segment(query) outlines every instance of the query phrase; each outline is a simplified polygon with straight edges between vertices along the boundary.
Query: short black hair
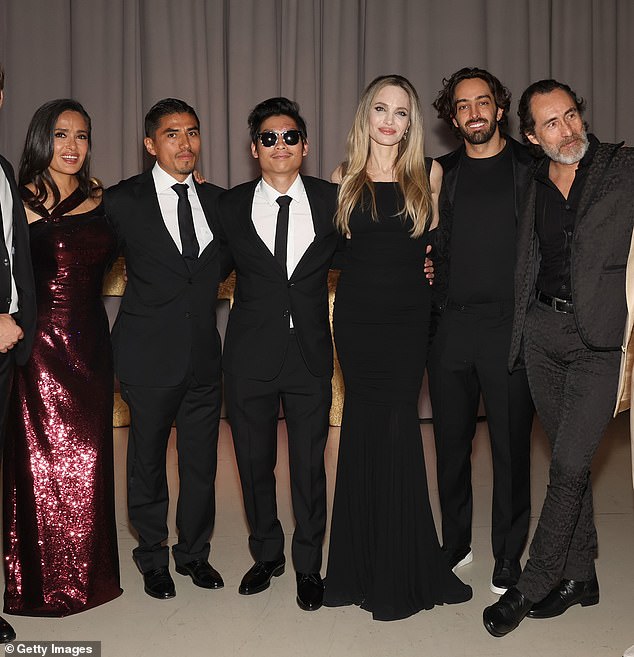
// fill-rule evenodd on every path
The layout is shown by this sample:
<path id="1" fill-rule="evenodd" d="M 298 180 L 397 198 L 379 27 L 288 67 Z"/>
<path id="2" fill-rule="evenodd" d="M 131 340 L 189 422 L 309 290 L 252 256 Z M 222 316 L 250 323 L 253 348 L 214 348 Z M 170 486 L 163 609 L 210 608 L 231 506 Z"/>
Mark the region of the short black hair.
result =
<path id="1" fill-rule="evenodd" d="M 283 97 L 274 97 L 266 100 L 258 104 L 250 113 L 248 119 L 248 125 L 250 133 L 251 141 L 256 144 L 261 125 L 267 119 L 272 116 L 287 116 L 294 120 L 302 137 L 302 142 L 306 141 L 307 133 L 306 124 L 300 113 L 299 105 L 295 102 Z"/>
<path id="2" fill-rule="evenodd" d="M 200 127 L 200 122 L 195 110 L 189 104 L 182 100 L 173 98 L 166 98 L 160 100 L 151 107 L 145 117 L 145 133 L 146 137 L 152 137 L 154 136 L 162 118 L 171 114 L 185 113 L 193 115 L 196 120 L 198 127 Z"/>
<path id="3" fill-rule="evenodd" d="M 538 94 L 546 94 L 556 90 L 561 90 L 567 93 L 573 101 L 580 116 L 583 116 L 586 106 L 584 99 L 580 97 L 572 90 L 570 86 L 553 79 L 545 79 L 533 83 L 524 91 L 520 99 L 518 110 L 518 114 L 520 121 L 520 129 L 524 142 L 529 143 L 526 134 L 534 134 L 535 125 L 535 121 L 531 111 L 531 103 L 532 97 Z"/>
<path id="4" fill-rule="evenodd" d="M 511 101 L 511 91 L 501 83 L 499 79 L 486 70 L 475 67 L 463 67 L 448 78 L 443 78 L 443 87 L 439 92 L 432 106 L 438 111 L 438 117 L 444 120 L 458 137 L 462 137 L 460 130 L 452 123 L 456 113 L 455 100 L 455 90 L 459 83 L 468 79 L 480 79 L 486 82 L 490 89 L 497 107 L 503 110 L 502 116 L 497 123 L 501 131 L 506 132 L 508 125 L 508 113 Z"/>

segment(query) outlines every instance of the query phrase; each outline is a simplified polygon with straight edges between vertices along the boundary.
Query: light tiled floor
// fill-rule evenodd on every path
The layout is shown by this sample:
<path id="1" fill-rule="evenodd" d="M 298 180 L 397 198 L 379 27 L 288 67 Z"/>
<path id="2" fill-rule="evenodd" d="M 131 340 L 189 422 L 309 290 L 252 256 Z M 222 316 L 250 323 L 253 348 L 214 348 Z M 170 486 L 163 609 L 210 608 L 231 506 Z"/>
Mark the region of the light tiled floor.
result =
<path id="1" fill-rule="evenodd" d="M 174 574 L 178 597 L 169 601 L 157 601 L 143 594 L 141 578 L 129 556 L 135 543 L 127 523 L 125 507 L 125 460 L 126 430 L 115 430 L 117 510 L 123 595 L 107 605 L 64 619 L 37 619 L 9 616 L 21 640 L 101 640 L 104 657 L 152 656 L 277 657 L 525 657 L 619 657 L 634 641 L 634 516 L 627 413 L 613 421 L 594 462 L 595 506 L 600 545 L 597 567 L 601 589 L 601 604 L 588 608 L 574 607 L 557 620 L 525 620 L 518 630 L 502 640 L 489 637 L 481 623 L 482 609 L 496 599 L 488 587 L 493 563 L 489 545 L 490 523 L 491 469 L 486 423 L 479 423 L 474 452 L 474 562 L 458 572 L 474 589 L 474 598 L 465 605 L 438 607 L 397 623 L 374 622 L 367 613 L 355 607 L 303 612 L 295 605 L 295 584 L 292 570 L 274 580 L 270 589 L 252 597 L 239 596 L 236 591 L 243 572 L 253 563 L 247 549 L 247 533 L 229 426 L 222 421 L 217 482 L 217 518 L 210 560 L 224 576 L 225 588 L 216 592 L 195 588 L 190 579 Z M 542 503 L 547 476 L 548 447 L 537 422 L 533 434 L 533 525 Z M 285 424 L 281 421 L 279 433 L 278 493 L 280 517 L 288 536 L 292 529 L 292 516 L 289 499 Z M 436 518 L 438 510 L 431 425 L 422 426 L 428 465 L 430 492 Z M 332 496 L 339 430 L 332 428 L 327 450 L 327 468 Z M 173 439 L 170 445 L 169 473 L 172 485 L 177 480 Z M 169 516 L 173 539 L 174 515 Z"/>

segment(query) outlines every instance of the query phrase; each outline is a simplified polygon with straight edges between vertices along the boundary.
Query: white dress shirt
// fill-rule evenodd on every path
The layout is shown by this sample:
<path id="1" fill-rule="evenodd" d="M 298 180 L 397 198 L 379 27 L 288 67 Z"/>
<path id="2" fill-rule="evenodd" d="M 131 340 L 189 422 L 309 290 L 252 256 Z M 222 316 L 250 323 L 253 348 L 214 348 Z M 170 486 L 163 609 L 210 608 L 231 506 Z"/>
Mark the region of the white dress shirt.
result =
<path id="1" fill-rule="evenodd" d="M 275 237 L 278 211 L 280 207 L 277 203 L 277 198 L 284 195 L 290 196 L 292 200 L 289 206 L 289 218 L 287 248 L 287 270 L 289 278 L 309 246 L 314 240 L 315 234 L 310 206 L 301 177 L 298 175 L 288 191 L 282 194 L 276 190 L 262 179 L 258 183 L 255 190 L 252 207 L 252 221 L 259 236 L 271 252 L 274 255 Z"/>
<path id="2" fill-rule="evenodd" d="M 18 311 L 19 307 L 18 302 L 18 295 L 17 288 L 13 274 L 13 198 L 11 192 L 10 186 L 3 169 L 0 166 L 0 204 L 2 213 L 3 233 L 4 240 L 6 245 L 9 259 L 9 265 L 11 269 L 11 300 L 8 313 L 12 314 Z"/>
<path id="3" fill-rule="evenodd" d="M 153 177 L 159 204 L 164 223 L 179 251 L 182 255 L 182 247 L 177 213 L 178 195 L 171 187 L 177 183 L 181 183 L 162 169 L 157 162 L 151 171 Z M 194 228 L 201 254 L 213 238 L 213 234 L 210 228 L 197 195 L 192 175 L 190 174 L 182 183 L 188 185 L 187 194 L 192 210 Z"/>
<path id="4" fill-rule="evenodd" d="M 262 179 L 258 183 L 255 190 L 252 206 L 252 221 L 259 236 L 273 255 L 274 253 L 277 217 L 280 207 L 277 202 L 277 198 L 284 195 L 292 197 L 289 207 L 289 218 L 287 244 L 287 271 L 289 279 L 297 265 L 315 237 L 315 233 L 310 206 L 303 183 L 299 174 L 289 189 L 283 195 Z M 292 315 L 290 315 L 290 328 L 294 327 Z"/>

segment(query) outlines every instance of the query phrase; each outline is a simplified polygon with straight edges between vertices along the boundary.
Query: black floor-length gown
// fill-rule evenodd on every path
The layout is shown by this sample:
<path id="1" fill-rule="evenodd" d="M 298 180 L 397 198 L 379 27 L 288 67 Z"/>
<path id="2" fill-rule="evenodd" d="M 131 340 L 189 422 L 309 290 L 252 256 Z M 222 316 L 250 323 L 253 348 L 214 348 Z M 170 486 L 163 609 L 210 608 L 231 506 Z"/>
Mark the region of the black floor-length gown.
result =
<path id="1" fill-rule="evenodd" d="M 373 221 L 369 209 L 356 208 L 350 219 L 351 239 L 348 246 L 347 261 L 338 283 L 334 314 L 335 341 L 345 383 L 345 395 L 324 602 L 328 606 L 355 604 L 371 612 L 376 620 L 398 620 L 441 603 L 457 603 L 469 600 L 473 592 L 454 575 L 443 559 L 430 507 L 417 405 L 426 361 L 430 312 L 430 289 L 423 272 L 426 238 L 411 239 L 412 222 L 395 215 L 403 202 L 398 186 L 393 183 L 375 183 L 378 221 Z"/>
<path id="2" fill-rule="evenodd" d="M 113 399 L 113 369 L 107 318 L 101 298 L 102 280 L 117 243 L 100 206 L 86 213 L 63 216 L 83 201 L 78 191 L 60 203 L 54 211 L 29 226 L 37 296 L 37 328 L 31 357 L 25 366 L 16 369 L 4 461 L 4 554 L 5 582 L 4 611 L 11 614 L 38 616 L 66 616 L 101 604 L 121 595 L 114 509 L 112 409 Z"/>

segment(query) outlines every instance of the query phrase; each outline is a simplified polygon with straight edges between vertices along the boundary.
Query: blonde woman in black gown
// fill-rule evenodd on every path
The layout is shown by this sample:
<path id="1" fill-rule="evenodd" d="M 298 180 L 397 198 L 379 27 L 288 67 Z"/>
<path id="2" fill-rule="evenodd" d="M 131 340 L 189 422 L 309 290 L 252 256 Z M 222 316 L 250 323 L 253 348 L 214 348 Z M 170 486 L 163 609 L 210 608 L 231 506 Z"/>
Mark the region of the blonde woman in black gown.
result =
<path id="1" fill-rule="evenodd" d="M 108 322 L 101 298 L 102 279 L 116 248 L 115 237 L 104 215 L 100 186 L 89 178 L 91 124 L 89 116 L 77 101 L 62 99 L 48 102 L 36 111 L 29 127 L 18 176 L 28 220 L 37 299 L 37 323 L 31 358 L 23 367 L 16 368 L 4 464 L 4 555 L 5 579 L 4 612 L 32 616 L 66 616 L 112 600 L 120 594 L 113 488 L 113 450 L 112 427 L 113 374 Z"/>
<path id="2" fill-rule="evenodd" d="M 430 290 L 423 270 L 428 233 L 438 222 L 437 200 L 442 178 L 441 166 L 423 157 L 423 128 L 419 99 L 412 85 L 403 76 L 391 75 L 377 78 L 363 92 L 349 136 L 347 159 L 332 176 L 339 186 L 336 226 L 348 237 L 346 262 L 338 284 L 334 315 L 335 342 L 346 386 L 324 603 L 330 606 L 356 604 L 369 611 L 379 620 L 401 619 L 438 604 L 463 602 L 471 598 L 471 588 L 461 582 L 444 562 L 430 509 L 417 405 L 426 359 L 430 313 Z"/>

